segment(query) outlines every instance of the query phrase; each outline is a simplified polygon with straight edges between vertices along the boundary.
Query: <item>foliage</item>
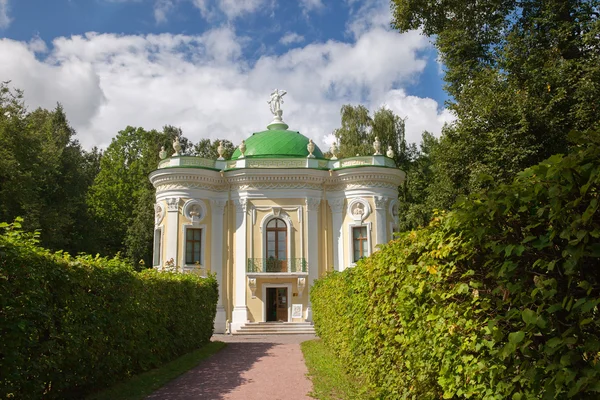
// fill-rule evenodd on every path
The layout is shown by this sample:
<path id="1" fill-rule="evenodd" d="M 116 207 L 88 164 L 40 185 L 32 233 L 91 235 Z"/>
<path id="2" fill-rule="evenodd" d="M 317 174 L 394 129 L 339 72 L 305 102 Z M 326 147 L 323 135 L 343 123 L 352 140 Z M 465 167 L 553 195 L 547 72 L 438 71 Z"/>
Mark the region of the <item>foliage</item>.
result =
<path id="1" fill-rule="evenodd" d="M 225 347 L 225 343 L 217 341 L 211 341 L 199 349 L 184 355 L 160 367 L 135 376 L 110 388 L 86 397 L 86 400 L 140 400 L 144 399 L 155 391 L 182 374 L 195 367 L 202 361 Z"/>
<path id="2" fill-rule="evenodd" d="M 113 255 L 120 251 L 127 255 L 131 263 L 136 264 L 141 260 L 150 265 L 152 244 L 154 189 L 148 180 L 148 174 L 157 167 L 159 161 L 159 152 L 162 146 L 169 149 L 175 137 L 179 137 L 184 154 L 189 154 L 192 147 L 188 140 L 180 135 L 182 130 L 166 125 L 161 133 L 155 130 L 147 131 L 142 128 L 128 127 L 118 133 L 104 153 L 101 162 L 100 171 L 89 191 L 87 200 L 93 215 L 100 225 L 103 234 L 99 241 L 102 246 L 101 253 Z"/>
<path id="3" fill-rule="evenodd" d="M 430 185 L 435 176 L 434 170 L 435 150 L 437 149 L 439 142 L 431 133 L 425 131 L 422 135 L 422 139 L 419 150 L 412 151 L 412 158 L 406 171 L 406 178 L 400 191 L 399 202 L 399 212 L 398 227 L 400 231 L 406 231 L 426 226 L 432 218 L 432 205 L 428 203 Z"/>
<path id="4" fill-rule="evenodd" d="M 81 148 L 60 104 L 52 111 L 39 108 L 31 112 L 26 109 L 21 91 L 11 89 L 8 83 L 0 83 L 0 220 L 12 220 L 19 215 L 24 217 L 23 225 L 28 230 L 42 229 L 41 240 L 43 245 L 55 250 L 62 249 L 73 252 L 94 250 L 94 225 L 88 212 L 85 200 L 87 191 L 98 171 L 97 167 L 100 154 L 97 149 L 87 152 Z"/>
<path id="5" fill-rule="evenodd" d="M 335 273 L 317 281 L 311 293 L 316 331 L 355 375 L 365 377 L 380 398 L 431 399 L 450 398 L 503 399 L 596 399 L 600 390 L 600 320 L 597 313 L 600 300 L 600 245 L 600 213 L 598 207 L 600 184 L 600 134 L 594 133 L 573 135 L 572 153 L 567 156 L 556 155 L 520 173 L 514 181 L 461 199 L 450 213 L 436 216 L 427 228 L 407 233 L 343 273 Z"/>
<path id="6" fill-rule="evenodd" d="M 435 163 L 435 175 L 428 193 L 429 210 L 434 207 L 448 209 L 460 194 L 467 194 L 489 186 L 490 180 L 480 180 L 481 175 L 492 175 L 494 182 L 510 182 L 518 172 L 568 148 L 567 133 L 573 130 L 583 131 L 599 129 L 598 108 L 600 101 L 600 0 L 483 0 L 479 1 L 447 0 L 439 1 L 417 0 L 392 0 L 393 25 L 402 32 L 418 28 L 433 39 L 445 68 L 446 89 L 451 98 L 447 105 L 457 116 L 456 124 L 444 129 Z"/>
<path id="7" fill-rule="evenodd" d="M 193 155 L 209 159 L 217 159 L 219 156 L 218 151 L 218 147 L 222 141 L 223 143 L 224 151 L 223 158 L 227 160 L 231 159 L 231 157 L 236 148 L 234 144 L 230 141 L 225 139 L 216 139 L 211 142 L 210 139 L 201 139 L 194 147 Z"/>
<path id="8" fill-rule="evenodd" d="M 120 258 L 109 259 L 89 256 L 72 257 L 62 252 L 52 253 L 38 246 L 38 234 L 25 234 L 20 231 L 21 220 L 17 220 L 14 225 L 0 224 L 7 232 L 0 236 L 0 368 L 0 398 L 40 398 L 57 399 L 80 398 L 85 394 L 137 373 L 148 370 L 171 360 L 208 342 L 212 334 L 217 300 L 217 284 L 214 277 L 201 278 L 193 274 L 175 274 L 146 270 L 140 273 L 134 271 L 130 265 Z"/>
<path id="9" fill-rule="evenodd" d="M 308 375 L 312 382 L 313 388 L 310 396 L 317 399 L 326 400 L 335 400 L 356 399 L 361 393 L 360 398 L 364 398 L 368 397 L 366 390 L 359 385 L 360 382 L 353 379 L 346 373 L 343 365 L 333 352 L 327 348 L 320 339 L 302 342 L 301 347 L 308 371 Z"/>
<path id="10" fill-rule="evenodd" d="M 361 106 L 343 105 L 341 109 L 341 127 L 335 130 L 334 134 L 339 143 L 339 151 L 338 158 L 370 155 L 374 153 L 373 144 L 377 136 L 381 142 L 382 154 L 386 153 L 388 146 L 391 146 L 394 153 L 394 159 L 400 168 L 405 168 L 410 158 L 410 152 L 406 145 L 404 120 L 395 114 L 389 109 L 383 107 L 376 111 L 372 118 L 367 107 Z"/>

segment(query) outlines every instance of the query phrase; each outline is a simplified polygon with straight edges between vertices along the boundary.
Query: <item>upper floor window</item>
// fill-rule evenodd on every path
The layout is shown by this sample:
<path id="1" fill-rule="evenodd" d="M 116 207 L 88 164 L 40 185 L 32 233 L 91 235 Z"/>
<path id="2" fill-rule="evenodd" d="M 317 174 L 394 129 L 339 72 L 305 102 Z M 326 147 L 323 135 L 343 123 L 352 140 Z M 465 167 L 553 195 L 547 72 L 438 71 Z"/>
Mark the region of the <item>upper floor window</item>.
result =
<path id="1" fill-rule="evenodd" d="M 186 264 L 202 263 L 201 253 L 202 249 L 202 228 L 187 228 L 186 233 Z"/>
<path id="2" fill-rule="evenodd" d="M 368 256 L 368 247 L 367 226 L 356 226 L 352 227 L 353 249 L 353 262 L 357 262 L 361 258 Z"/>
<path id="3" fill-rule="evenodd" d="M 275 258 L 273 259 L 285 260 L 287 257 L 287 225 L 281 218 L 274 218 L 268 222 L 266 229 L 266 250 L 268 259 Z"/>

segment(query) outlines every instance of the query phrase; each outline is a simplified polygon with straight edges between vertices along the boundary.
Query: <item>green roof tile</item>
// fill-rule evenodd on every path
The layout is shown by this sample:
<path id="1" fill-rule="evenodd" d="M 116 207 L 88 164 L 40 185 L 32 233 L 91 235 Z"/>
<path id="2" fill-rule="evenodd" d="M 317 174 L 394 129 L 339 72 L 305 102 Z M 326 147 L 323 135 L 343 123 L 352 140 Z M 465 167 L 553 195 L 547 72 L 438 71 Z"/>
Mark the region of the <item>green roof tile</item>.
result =
<path id="1" fill-rule="evenodd" d="M 245 141 L 246 146 L 245 157 L 264 158 L 302 157 L 307 157 L 309 154 L 307 147 L 309 140 L 308 138 L 296 131 L 273 129 L 255 133 Z M 324 158 L 323 154 L 315 143 L 315 148 L 313 155 L 317 158 Z M 233 154 L 231 159 L 238 159 L 241 153 L 238 147 Z"/>

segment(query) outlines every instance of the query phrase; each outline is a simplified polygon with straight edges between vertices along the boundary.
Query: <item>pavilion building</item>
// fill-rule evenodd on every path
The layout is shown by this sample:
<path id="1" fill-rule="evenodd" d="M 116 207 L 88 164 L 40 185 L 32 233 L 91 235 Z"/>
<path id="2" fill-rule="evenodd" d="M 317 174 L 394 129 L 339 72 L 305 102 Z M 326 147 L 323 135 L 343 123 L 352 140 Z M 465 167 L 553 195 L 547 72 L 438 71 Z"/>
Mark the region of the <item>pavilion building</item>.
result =
<path id="1" fill-rule="evenodd" d="M 168 158 L 163 150 L 158 168 L 148 176 L 156 190 L 154 250 L 153 264 L 156 269 L 172 268 L 184 272 L 215 273 L 219 286 L 219 296 L 215 326 L 215 333 L 224 333 L 228 322 L 234 333 L 247 323 L 272 321 L 301 322 L 312 320 L 309 290 L 314 280 L 331 270 L 342 271 L 376 250 L 376 246 L 390 240 L 396 228 L 398 188 L 406 174 L 397 168 L 390 150 L 384 155 L 380 153 L 381 144 L 376 138 L 373 155 L 337 159 L 333 147 L 333 157 L 327 160 L 312 140 L 293 130 L 282 120 L 281 97 L 286 93 L 275 90 L 269 103 L 275 118 L 264 131 L 254 133 L 237 148 L 229 161 L 222 158 L 223 148 L 219 148 L 220 157 L 216 160 L 180 155 L 179 142 L 174 143 L 175 154 Z"/>

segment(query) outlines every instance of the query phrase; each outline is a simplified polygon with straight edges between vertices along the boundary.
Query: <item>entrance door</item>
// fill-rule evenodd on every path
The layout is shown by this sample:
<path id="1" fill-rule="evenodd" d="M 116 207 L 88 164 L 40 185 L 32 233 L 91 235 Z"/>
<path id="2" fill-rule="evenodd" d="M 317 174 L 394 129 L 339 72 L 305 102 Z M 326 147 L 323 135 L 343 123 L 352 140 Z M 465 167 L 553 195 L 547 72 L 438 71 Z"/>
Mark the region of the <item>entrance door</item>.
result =
<path id="1" fill-rule="evenodd" d="M 288 322 L 288 297 L 287 288 L 266 288 L 267 299 L 266 310 L 266 322 Z"/>

